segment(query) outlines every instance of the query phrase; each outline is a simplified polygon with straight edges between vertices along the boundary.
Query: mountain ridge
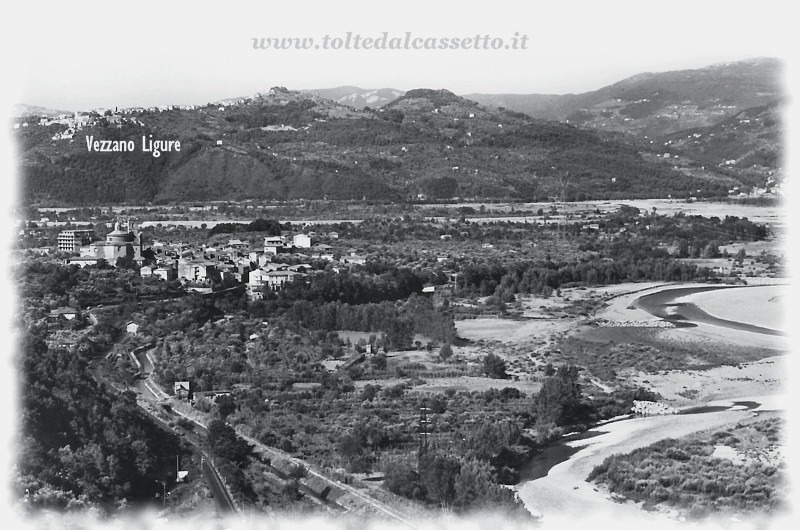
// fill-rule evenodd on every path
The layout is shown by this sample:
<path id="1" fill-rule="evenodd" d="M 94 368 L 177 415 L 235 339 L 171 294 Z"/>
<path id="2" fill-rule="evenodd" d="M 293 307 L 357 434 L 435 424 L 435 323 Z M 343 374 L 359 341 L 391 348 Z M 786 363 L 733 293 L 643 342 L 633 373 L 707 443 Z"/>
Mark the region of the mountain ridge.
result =
<path id="1" fill-rule="evenodd" d="M 746 124 L 744 118 L 704 147 L 696 137 L 680 139 L 680 131 L 710 128 L 746 110 L 730 104 L 722 113 L 718 107 L 732 98 L 744 103 L 747 93 L 758 101 L 772 95 L 770 81 L 750 82 L 762 65 L 750 64 L 751 76 L 743 79 L 734 75 L 743 65 L 715 67 L 722 75 L 671 73 L 672 85 L 653 87 L 650 73 L 617 83 L 592 96 L 605 103 L 598 118 L 598 108 L 586 108 L 562 123 L 488 105 L 459 96 L 446 89 L 412 89 L 379 108 L 359 108 L 304 91 L 292 91 L 280 86 L 247 98 L 230 98 L 221 103 L 179 108 L 125 110 L 91 115 L 84 127 L 69 120 L 19 129 L 21 171 L 26 202 L 66 201 L 70 203 L 151 202 L 222 199 L 365 199 L 391 201 L 461 198 L 541 200 L 557 195 L 567 199 L 722 196 L 732 189 L 763 187 L 780 161 L 778 125 L 768 111 Z M 182 142 L 182 150 L 159 158 L 86 152 L 86 136 L 130 142 L 146 135 Z M 680 91 L 693 90 L 712 100 L 717 119 L 712 120 L 702 113 L 662 124 L 659 135 L 643 134 L 660 127 L 640 124 L 682 96 Z M 734 153 L 744 162 L 768 163 L 747 168 L 714 158 Z M 596 120 L 613 118 L 627 127 L 597 127 Z M 609 102 L 609 95 L 637 98 Z M 673 130 L 676 121 L 693 127 Z M 707 107 L 689 103 L 695 113 Z M 664 156 L 665 149 L 683 158 Z M 661 141 L 676 134 L 672 144 Z"/>
<path id="2" fill-rule="evenodd" d="M 643 137 L 661 136 L 694 127 L 707 126 L 749 108 L 772 103 L 785 97 L 780 81 L 783 63 L 773 58 L 757 58 L 733 62 L 715 64 L 702 68 L 653 73 L 643 72 L 593 91 L 576 94 L 552 95 L 530 94 L 468 94 L 464 96 L 483 104 L 506 108 L 540 118 L 567 121 L 581 126 L 628 132 Z"/>

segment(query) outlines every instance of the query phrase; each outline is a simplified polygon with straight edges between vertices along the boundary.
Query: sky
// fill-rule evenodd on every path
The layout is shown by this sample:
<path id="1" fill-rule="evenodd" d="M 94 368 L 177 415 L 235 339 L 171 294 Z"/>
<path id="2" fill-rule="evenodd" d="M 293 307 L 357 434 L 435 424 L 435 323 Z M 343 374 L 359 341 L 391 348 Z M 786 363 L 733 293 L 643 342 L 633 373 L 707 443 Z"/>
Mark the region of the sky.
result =
<path id="1" fill-rule="evenodd" d="M 391 3 L 340 0 L 336 2 L 299 2 L 235 1 L 213 4 L 143 0 L 118 8 L 108 2 L 27 2 L 12 15 L 8 48 L 13 51 L 12 102 L 65 110 L 173 104 L 200 104 L 230 97 L 248 96 L 275 86 L 306 90 L 351 85 L 367 88 L 446 88 L 456 93 L 576 93 L 594 90 L 638 73 L 692 68 L 756 57 L 786 57 L 791 17 L 783 2 L 768 0 L 758 2 L 678 0 L 660 3 L 622 0 L 557 2 L 461 1 L 409 0 Z M 389 50 L 321 49 L 326 35 L 330 45 L 350 32 L 353 37 L 399 37 L 448 39 L 478 36 L 504 40 L 501 49 Z M 272 37 L 312 39 L 320 49 L 254 49 L 252 40 Z M 504 48 L 511 43 L 516 33 L 518 49 Z"/>

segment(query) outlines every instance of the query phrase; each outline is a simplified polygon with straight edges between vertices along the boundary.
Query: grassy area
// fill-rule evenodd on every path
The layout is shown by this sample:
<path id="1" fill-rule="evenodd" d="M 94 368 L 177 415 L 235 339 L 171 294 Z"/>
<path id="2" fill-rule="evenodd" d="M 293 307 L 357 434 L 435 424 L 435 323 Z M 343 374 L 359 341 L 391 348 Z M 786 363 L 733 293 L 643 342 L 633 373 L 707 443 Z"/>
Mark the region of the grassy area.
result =
<path id="1" fill-rule="evenodd" d="M 761 347 L 747 347 L 699 340 L 685 341 L 675 340 L 670 331 L 644 328 L 618 328 L 584 327 L 577 333 L 570 336 L 560 344 L 561 350 L 558 359 L 583 366 L 591 373 L 607 381 L 613 381 L 620 375 L 632 370 L 654 373 L 665 370 L 705 369 L 716 366 L 729 365 L 758 360 L 775 354 L 774 350 Z"/>

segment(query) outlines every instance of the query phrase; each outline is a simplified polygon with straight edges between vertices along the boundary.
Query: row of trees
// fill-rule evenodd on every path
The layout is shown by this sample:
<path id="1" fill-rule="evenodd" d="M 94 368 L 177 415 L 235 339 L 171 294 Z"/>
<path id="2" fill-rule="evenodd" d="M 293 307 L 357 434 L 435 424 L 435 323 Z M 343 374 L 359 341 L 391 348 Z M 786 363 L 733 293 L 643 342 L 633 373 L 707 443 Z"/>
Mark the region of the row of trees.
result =
<path id="1" fill-rule="evenodd" d="M 581 262 L 564 262 L 542 261 L 504 265 L 497 263 L 465 266 L 458 286 L 461 294 L 497 295 L 504 301 L 511 301 L 515 293 L 536 294 L 547 296 L 560 287 L 570 284 L 598 285 L 642 281 L 688 281 L 698 279 L 708 279 L 714 275 L 710 270 L 699 268 L 695 265 L 677 261 L 671 258 L 654 257 L 645 259 L 623 258 L 613 260 L 593 259 Z"/>
<path id="2" fill-rule="evenodd" d="M 226 234 L 242 232 L 262 232 L 270 236 L 276 236 L 281 234 L 282 226 L 278 221 L 271 219 L 257 219 L 247 224 L 237 223 L 219 223 L 209 230 L 208 237 L 219 234 Z"/>

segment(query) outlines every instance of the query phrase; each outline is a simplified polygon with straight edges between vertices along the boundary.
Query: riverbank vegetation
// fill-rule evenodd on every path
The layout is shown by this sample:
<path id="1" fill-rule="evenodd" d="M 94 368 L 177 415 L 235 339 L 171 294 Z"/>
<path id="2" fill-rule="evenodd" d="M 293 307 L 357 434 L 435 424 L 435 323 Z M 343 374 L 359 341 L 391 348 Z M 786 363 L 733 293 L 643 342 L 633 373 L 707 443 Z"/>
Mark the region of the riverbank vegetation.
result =
<path id="1" fill-rule="evenodd" d="M 644 504 L 645 508 L 666 505 L 694 519 L 702 519 L 713 514 L 726 513 L 733 515 L 771 514 L 787 508 L 787 468 L 780 457 L 779 446 L 785 421 L 775 417 L 741 422 L 732 428 L 711 433 L 706 432 L 681 439 L 667 439 L 625 455 L 612 455 L 592 471 L 587 480 L 606 486 L 611 493 Z"/>

